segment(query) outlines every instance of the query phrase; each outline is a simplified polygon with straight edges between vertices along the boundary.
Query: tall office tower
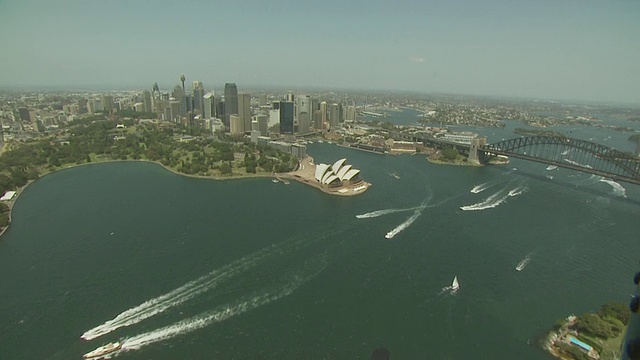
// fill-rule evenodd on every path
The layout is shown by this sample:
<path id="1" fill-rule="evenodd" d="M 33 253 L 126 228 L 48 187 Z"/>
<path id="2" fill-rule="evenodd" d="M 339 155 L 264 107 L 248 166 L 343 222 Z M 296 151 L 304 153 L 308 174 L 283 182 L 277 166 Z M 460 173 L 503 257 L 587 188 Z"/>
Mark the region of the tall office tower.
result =
<path id="1" fill-rule="evenodd" d="M 340 104 L 335 103 L 331 105 L 329 117 L 330 122 L 330 126 L 332 129 L 336 127 L 340 124 L 342 117 L 342 108 L 341 104 Z"/>
<path id="2" fill-rule="evenodd" d="M 234 114 L 230 115 L 230 133 L 235 135 L 244 134 L 244 128 L 243 119 L 237 114 Z"/>
<path id="3" fill-rule="evenodd" d="M 193 113 L 197 115 L 198 114 L 204 114 L 203 97 L 205 93 L 204 87 L 201 81 L 193 81 Z"/>
<path id="4" fill-rule="evenodd" d="M 261 94 L 259 97 L 259 105 L 262 106 L 266 106 L 267 104 L 267 95 L 265 94 Z"/>
<path id="5" fill-rule="evenodd" d="M 321 119 L 321 112 L 318 108 L 318 110 L 313 111 L 312 120 L 312 125 L 315 130 L 317 130 L 322 129 L 321 124 L 322 124 Z"/>
<path id="6" fill-rule="evenodd" d="M 186 100 L 184 92 L 181 86 L 180 85 L 176 85 L 173 90 L 171 96 L 174 100 L 179 102 L 180 104 L 180 113 L 181 115 L 185 115 L 187 111 Z"/>
<path id="7" fill-rule="evenodd" d="M 310 127 L 312 110 L 312 103 L 310 95 L 299 95 L 296 99 L 296 107 L 298 127 L 298 133 L 306 133 L 310 131 Z"/>
<path id="8" fill-rule="evenodd" d="M 185 103 L 186 113 L 193 113 L 194 108 L 193 107 L 193 95 L 191 94 L 185 94 L 184 97 L 185 100 L 184 101 Z"/>
<path id="9" fill-rule="evenodd" d="M 260 114 L 252 117 L 252 126 L 251 130 L 257 130 L 259 131 L 261 136 L 266 136 L 268 133 L 268 120 L 269 120 L 267 115 Z M 258 128 L 254 129 L 254 122 L 257 127 Z"/>
<path id="10" fill-rule="evenodd" d="M 151 92 L 147 90 L 144 90 L 142 96 L 142 98 L 143 108 L 145 112 L 150 112 L 152 111 L 152 107 Z"/>
<path id="11" fill-rule="evenodd" d="M 215 117 L 215 111 L 216 113 L 215 104 L 215 96 L 213 92 L 211 92 L 204 95 L 202 100 L 203 104 L 204 112 L 204 118 L 206 119 L 210 119 Z"/>
<path id="12" fill-rule="evenodd" d="M 224 90 L 225 104 L 224 106 L 225 110 L 224 115 L 225 126 L 230 126 L 230 116 L 233 114 L 238 114 L 238 97 L 237 88 L 235 83 L 226 83 Z"/>
<path id="13" fill-rule="evenodd" d="M 247 132 L 251 130 L 251 95 L 246 93 L 239 93 L 238 96 L 238 115 L 242 118 L 243 124 L 243 132 Z"/>
<path id="14" fill-rule="evenodd" d="M 286 101 L 290 102 L 294 102 L 295 96 L 293 92 L 289 91 L 286 96 Z"/>
<path id="15" fill-rule="evenodd" d="M 169 102 L 170 114 L 170 120 L 175 122 L 179 122 L 180 119 L 182 114 L 182 104 L 180 101 L 176 100 L 170 100 Z"/>
<path id="16" fill-rule="evenodd" d="M 280 121 L 280 101 L 276 101 L 271 104 L 272 108 L 269 112 L 269 119 L 268 126 L 271 127 L 275 125 L 279 125 Z"/>
<path id="17" fill-rule="evenodd" d="M 324 127 L 328 120 L 328 105 L 326 101 L 322 101 L 320 104 L 320 122 L 316 127 L 316 129 L 324 129 Z"/>
<path id="18" fill-rule="evenodd" d="M 224 124 L 225 104 L 225 102 L 221 100 L 219 96 L 215 96 L 214 99 L 215 113 L 216 113 L 215 117 L 218 118 L 223 119 L 223 124 Z"/>
<path id="19" fill-rule="evenodd" d="M 285 134 L 293 134 L 294 128 L 294 103 L 289 101 L 280 101 L 280 121 L 279 119 L 280 126 L 280 133 Z"/>
<path id="20" fill-rule="evenodd" d="M 350 120 L 355 121 L 356 119 L 356 107 L 354 106 L 348 106 L 346 110 L 345 120 Z"/>
<path id="21" fill-rule="evenodd" d="M 108 114 L 112 114 L 114 111 L 114 103 L 113 96 L 109 95 L 102 95 L 102 104 L 103 108 Z"/>

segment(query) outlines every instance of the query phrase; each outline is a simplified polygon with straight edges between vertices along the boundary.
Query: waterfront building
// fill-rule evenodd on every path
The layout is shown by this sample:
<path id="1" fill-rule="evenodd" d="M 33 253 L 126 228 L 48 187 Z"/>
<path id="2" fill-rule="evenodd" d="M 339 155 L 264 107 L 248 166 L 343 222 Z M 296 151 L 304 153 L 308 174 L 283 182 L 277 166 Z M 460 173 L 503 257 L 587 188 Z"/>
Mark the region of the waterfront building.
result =
<path id="1" fill-rule="evenodd" d="M 328 117 L 328 105 L 326 101 L 322 101 L 320 104 L 320 121 L 317 125 L 315 123 L 316 129 L 324 129 L 325 124 L 327 123 Z"/>
<path id="2" fill-rule="evenodd" d="M 243 124 L 243 132 L 248 132 L 251 128 L 251 95 L 247 93 L 240 93 L 237 98 L 238 100 L 238 114 L 242 120 Z"/>
<path id="3" fill-rule="evenodd" d="M 323 187 L 334 188 L 359 184 L 362 180 L 359 176 L 360 170 L 351 168 L 352 166 L 346 164 L 346 157 L 337 161 L 332 165 L 322 163 L 316 165 L 315 174 L 315 178 Z"/>
<path id="4" fill-rule="evenodd" d="M 356 107 L 354 106 L 348 106 L 346 110 L 345 120 L 355 121 L 356 119 Z"/>
<path id="5" fill-rule="evenodd" d="M 224 108 L 224 121 L 226 126 L 230 126 L 230 116 L 233 114 L 238 114 L 238 96 L 237 87 L 235 83 L 225 83 L 224 94 L 225 103 Z"/>
<path id="6" fill-rule="evenodd" d="M 463 144 L 468 145 L 470 145 L 474 139 L 478 138 L 478 134 L 477 134 L 470 132 L 461 132 L 459 133 L 445 133 L 441 135 L 442 139 L 446 141 Z"/>

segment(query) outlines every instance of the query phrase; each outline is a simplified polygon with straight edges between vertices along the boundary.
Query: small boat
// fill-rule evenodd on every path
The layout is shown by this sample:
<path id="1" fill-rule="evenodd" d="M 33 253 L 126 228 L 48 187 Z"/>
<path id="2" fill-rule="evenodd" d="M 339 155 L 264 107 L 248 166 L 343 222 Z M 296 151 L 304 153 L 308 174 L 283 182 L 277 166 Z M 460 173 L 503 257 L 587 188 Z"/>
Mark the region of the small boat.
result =
<path id="1" fill-rule="evenodd" d="M 458 276 L 455 276 L 452 283 L 451 287 L 451 291 L 454 292 L 458 291 L 460 287 L 459 284 L 457 277 Z"/>
<path id="2" fill-rule="evenodd" d="M 517 265 L 515 269 L 518 271 L 522 271 L 527 265 L 530 261 L 530 257 L 527 256 Z"/>
<path id="3" fill-rule="evenodd" d="M 396 179 L 400 179 L 400 176 L 395 172 L 394 173 L 390 173 L 388 174 Z"/>
<path id="4" fill-rule="evenodd" d="M 274 183 L 278 183 L 279 181 L 278 180 L 274 178 L 275 179 L 270 180 Z"/>
<path id="5" fill-rule="evenodd" d="M 85 359 L 94 359 L 109 354 L 118 350 L 122 348 L 122 344 L 118 342 L 113 342 L 97 348 L 94 350 L 83 355 L 84 360 Z"/>
<path id="6" fill-rule="evenodd" d="M 289 185 L 291 183 L 287 180 L 283 180 L 283 182 L 285 185 Z"/>
<path id="7" fill-rule="evenodd" d="M 546 169 L 547 171 L 548 169 L 548 171 L 557 169 L 558 167 L 554 165 L 549 165 Z"/>

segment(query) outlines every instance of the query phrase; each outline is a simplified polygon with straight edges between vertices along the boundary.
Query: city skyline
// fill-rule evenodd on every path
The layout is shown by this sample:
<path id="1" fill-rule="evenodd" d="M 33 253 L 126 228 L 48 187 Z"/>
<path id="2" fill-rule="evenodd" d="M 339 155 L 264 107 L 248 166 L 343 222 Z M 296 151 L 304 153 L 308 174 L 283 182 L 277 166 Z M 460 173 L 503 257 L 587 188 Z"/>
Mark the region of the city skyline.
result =
<path id="1" fill-rule="evenodd" d="M 483 4 L 467 1 L 458 1 L 441 4 L 366 2 L 341 3 L 330 1 L 315 6 L 280 1 L 239 5 L 192 2 L 185 4 L 158 2 L 153 6 L 143 3 L 109 3 L 68 1 L 34 2 L 0 1 L 0 45 L 5 51 L 0 63 L 6 70 L 0 80 L 0 88 L 149 88 L 157 81 L 165 91 L 180 83 L 178 75 L 186 74 L 188 83 L 195 80 L 203 81 L 205 89 L 221 89 L 227 81 L 242 84 L 242 88 L 261 87 L 321 88 L 422 92 L 629 103 L 639 104 L 640 47 L 636 35 L 639 31 L 640 3 L 620 0 L 606 3 L 567 1 L 528 1 L 512 2 L 494 0 Z"/>

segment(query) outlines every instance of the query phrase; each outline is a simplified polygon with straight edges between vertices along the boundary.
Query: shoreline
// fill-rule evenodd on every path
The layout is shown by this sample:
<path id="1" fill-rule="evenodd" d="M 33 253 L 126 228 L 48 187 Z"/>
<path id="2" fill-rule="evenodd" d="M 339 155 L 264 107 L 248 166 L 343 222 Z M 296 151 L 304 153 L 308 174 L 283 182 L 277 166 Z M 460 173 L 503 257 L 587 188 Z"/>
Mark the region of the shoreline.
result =
<path id="1" fill-rule="evenodd" d="M 69 165 L 45 172 L 36 179 L 30 180 L 23 186 L 17 189 L 14 197 L 6 203 L 9 208 L 8 215 L 8 222 L 7 226 L 0 230 L 0 240 L 11 225 L 13 207 L 22 193 L 28 186 L 46 176 L 61 171 L 77 167 L 104 163 L 127 162 L 141 162 L 155 164 L 176 175 L 193 178 L 214 180 L 216 181 L 233 180 L 249 178 L 268 178 L 293 180 L 298 182 L 315 188 L 329 195 L 346 196 L 355 196 L 363 193 L 372 185 L 364 181 L 356 187 L 365 186 L 359 190 L 354 190 L 354 187 L 349 187 L 347 191 L 342 193 L 337 190 L 346 189 L 342 187 L 336 190 L 329 190 L 324 188 L 318 184 L 307 179 L 300 174 L 300 169 L 286 173 L 262 173 L 252 174 L 232 175 L 227 177 L 213 176 L 214 175 L 206 176 L 181 173 L 176 170 L 170 168 L 159 162 L 146 159 L 140 159 L 136 160 L 132 159 L 121 160 L 115 159 L 109 159 Z M 309 157 L 302 159 L 300 163 L 304 162 L 304 165 L 311 165 L 313 158 Z"/>

